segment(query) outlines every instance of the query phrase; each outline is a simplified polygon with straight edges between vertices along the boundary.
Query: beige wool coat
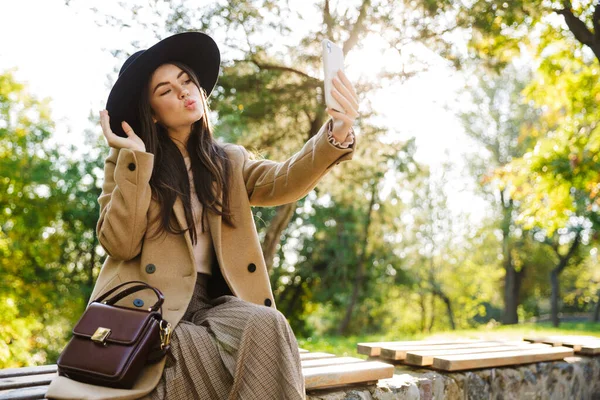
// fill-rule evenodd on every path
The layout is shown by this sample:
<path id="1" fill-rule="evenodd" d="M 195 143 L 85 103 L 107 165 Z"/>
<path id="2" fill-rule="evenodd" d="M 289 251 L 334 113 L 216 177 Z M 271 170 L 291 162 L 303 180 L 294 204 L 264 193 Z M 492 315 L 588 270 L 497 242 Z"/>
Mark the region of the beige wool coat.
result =
<path id="1" fill-rule="evenodd" d="M 196 272 L 190 235 L 176 235 L 164 232 L 154 238 L 146 237 L 149 225 L 159 212 L 159 204 L 152 199 L 149 182 L 154 166 L 154 155 L 146 152 L 111 148 L 105 163 L 105 179 L 99 201 L 101 210 L 97 226 L 99 242 L 108 254 L 91 295 L 90 301 L 120 283 L 132 280 L 141 280 L 160 289 L 164 293 L 163 317 L 175 327 L 183 316 L 192 297 L 196 279 Z M 309 193 L 334 166 L 353 157 L 356 141 L 347 148 L 338 148 L 328 140 L 327 128 L 331 118 L 320 128 L 318 133 L 307 141 L 299 152 L 282 162 L 252 159 L 242 145 L 225 144 L 224 148 L 232 161 L 231 209 L 237 229 L 222 223 L 221 217 L 208 212 L 208 221 L 216 256 L 209 287 L 212 296 L 231 294 L 255 304 L 276 308 L 266 266 L 250 206 L 275 206 L 299 200 Z M 133 388 L 128 390 L 89 385 L 56 375 L 47 392 L 47 398 L 84 399 L 136 399 L 148 393 L 158 384 L 166 358 L 156 364 L 146 366 Z M 148 289 L 125 297 L 117 304 L 148 309 L 156 300 L 154 293 Z M 183 205 L 178 197 L 173 209 L 179 227 L 186 227 Z"/>

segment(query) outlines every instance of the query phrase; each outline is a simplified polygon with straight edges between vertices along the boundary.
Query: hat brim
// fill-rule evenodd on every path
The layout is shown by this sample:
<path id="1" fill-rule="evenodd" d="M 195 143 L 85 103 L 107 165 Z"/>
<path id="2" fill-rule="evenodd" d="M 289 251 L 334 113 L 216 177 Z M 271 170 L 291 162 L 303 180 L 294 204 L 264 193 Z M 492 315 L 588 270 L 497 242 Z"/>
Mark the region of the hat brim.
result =
<path id="1" fill-rule="evenodd" d="M 158 67 L 164 63 L 172 61 L 180 61 L 189 66 L 197 75 L 201 85 L 206 91 L 208 97 L 212 92 L 218 79 L 220 63 L 220 52 L 216 43 L 211 37 L 201 32 L 186 32 L 176 34 L 162 40 L 143 52 L 121 73 L 110 92 L 108 98 L 106 108 L 109 114 L 111 130 L 120 137 L 127 137 L 121 126 L 122 121 L 126 121 L 133 129 L 137 135 L 141 128 L 137 108 L 139 97 L 152 72 Z"/>

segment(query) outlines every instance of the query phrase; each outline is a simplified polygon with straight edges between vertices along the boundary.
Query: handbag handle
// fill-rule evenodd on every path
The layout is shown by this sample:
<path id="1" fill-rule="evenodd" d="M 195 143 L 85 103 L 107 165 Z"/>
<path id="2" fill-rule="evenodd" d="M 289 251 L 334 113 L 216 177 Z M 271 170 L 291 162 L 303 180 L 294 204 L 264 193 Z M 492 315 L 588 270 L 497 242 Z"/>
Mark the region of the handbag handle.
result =
<path id="1" fill-rule="evenodd" d="M 149 289 L 153 290 L 156 295 L 158 299 L 156 303 L 149 309 L 152 311 L 156 311 L 161 308 L 164 301 L 164 296 L 160 290 L 142 281 L 129 281 L 121 284 L 113 288 L 107 292 L 103 294 L 94 301 L 99 302 L 103 302 L 106 304 L 112 305 L 123 298 L 131 294 L 145 289 Z M 132 284 L 133 283 L 138 283 L 138 285 L 134 286 L 123 291 L 104 301 L 110 295 L 120 288 L 126 285 Z"/>

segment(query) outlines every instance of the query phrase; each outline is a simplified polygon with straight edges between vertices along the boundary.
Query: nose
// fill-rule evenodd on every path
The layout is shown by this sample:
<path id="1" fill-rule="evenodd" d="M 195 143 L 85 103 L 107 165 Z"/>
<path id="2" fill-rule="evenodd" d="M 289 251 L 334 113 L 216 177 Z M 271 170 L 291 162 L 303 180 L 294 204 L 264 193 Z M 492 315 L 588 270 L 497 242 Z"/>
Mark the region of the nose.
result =
<path id="1" fill-rule="evenodd" d="M 183 99 L 189 96 L 189 90 L 185 88 L 181 91 L 180 96 Z"/>

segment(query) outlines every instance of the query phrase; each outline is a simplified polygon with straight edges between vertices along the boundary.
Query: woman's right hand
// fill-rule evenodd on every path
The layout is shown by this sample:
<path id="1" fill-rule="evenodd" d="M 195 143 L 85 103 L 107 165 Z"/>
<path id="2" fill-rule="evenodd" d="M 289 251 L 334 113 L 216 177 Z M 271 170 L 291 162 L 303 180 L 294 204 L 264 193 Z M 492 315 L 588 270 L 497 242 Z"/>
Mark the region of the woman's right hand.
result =
<path id="1" fill-rule="evenodd" d="M 136 135 L 130 125 L 126 122 L 122 120 L 122 126 L 124 131 L 128 137 L 124 138 L 117 135 L 110 128 L 108 110 L 100 110 L 100 123 L 105 137 L 109 146 L 117 149 L 126 148 L 133 150 L 146 151 L 145 145 L 141 138 Z"/>

